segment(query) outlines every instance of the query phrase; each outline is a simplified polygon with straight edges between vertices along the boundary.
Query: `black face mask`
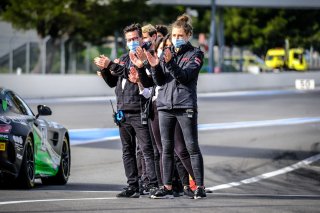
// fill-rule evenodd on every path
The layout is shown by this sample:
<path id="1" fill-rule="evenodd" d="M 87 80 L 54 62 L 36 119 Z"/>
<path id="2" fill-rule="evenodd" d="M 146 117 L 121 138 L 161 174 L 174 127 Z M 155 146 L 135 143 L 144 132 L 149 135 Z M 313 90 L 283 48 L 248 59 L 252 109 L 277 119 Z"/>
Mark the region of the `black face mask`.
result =
<path id="1" fill-rule="evenodd" d="M 143 48 L 141 49 L 144 49 L 148 51 L 152 45 L 152 42 L 150 41 L 146 42 L 144 42 L 141 47 Z"/>

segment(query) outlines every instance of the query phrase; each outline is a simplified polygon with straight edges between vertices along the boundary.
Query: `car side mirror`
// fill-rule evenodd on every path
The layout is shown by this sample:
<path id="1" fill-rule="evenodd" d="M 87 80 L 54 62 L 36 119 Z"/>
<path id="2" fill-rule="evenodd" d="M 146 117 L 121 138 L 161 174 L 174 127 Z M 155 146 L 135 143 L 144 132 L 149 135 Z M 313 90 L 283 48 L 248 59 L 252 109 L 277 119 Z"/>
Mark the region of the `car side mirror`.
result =
<path id="1" fill-rule="evenodd" d="M 37 116 L 36 114 L 36 119 L 41 115 L 43 116 L 52 115 L 52 111 L 51 110 L 48 106 L 44 105 L 39 105 L 37 106 L 38 112 Z"/>

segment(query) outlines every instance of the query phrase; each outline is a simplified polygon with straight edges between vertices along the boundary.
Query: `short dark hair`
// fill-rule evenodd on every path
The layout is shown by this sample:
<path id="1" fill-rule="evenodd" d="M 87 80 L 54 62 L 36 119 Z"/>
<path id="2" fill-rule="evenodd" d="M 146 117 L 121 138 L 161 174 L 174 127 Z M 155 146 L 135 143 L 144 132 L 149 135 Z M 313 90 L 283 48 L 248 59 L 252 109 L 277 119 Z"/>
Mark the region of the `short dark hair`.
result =
<path id="1" fill-rule="evenodd" d="M 135 24 L 132 24 L 128 26 L 125 27 L 123 31 L 124 35 L 129 32 L 137 31 L 140 38 L 141 36 L 142 38 L 142 32 L 141 25 L 137 23 L 133 23 Z"/>
<path id="2" fill-rule="evenodd" d="M 164 36 L 166 36 L 168 34 L 168 30 L 167 26 L 163 25 L 156 25 L 155 27 L 157 31 L 158 32 L 162 34 Z"/>

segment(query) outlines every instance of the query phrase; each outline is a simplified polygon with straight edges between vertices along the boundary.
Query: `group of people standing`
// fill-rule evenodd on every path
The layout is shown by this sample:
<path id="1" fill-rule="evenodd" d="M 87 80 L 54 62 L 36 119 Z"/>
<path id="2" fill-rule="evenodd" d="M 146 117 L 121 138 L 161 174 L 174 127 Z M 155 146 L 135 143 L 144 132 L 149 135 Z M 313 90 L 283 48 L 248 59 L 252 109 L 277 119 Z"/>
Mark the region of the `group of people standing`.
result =
<path id="1" fill-rule="evenodd" d="M 199 48 L 195 48 L 189 41 L 192 35 L 192 28 L 190 17 L 182 14 L 170 27 L 170 31 L 166 26 L 160 25 L 154 27 L 149 24 L 142 27 L 138 24 L 132 24 L 124 28 L 124 34 L 129 52 L 114 61 L 103 55 L 95 58 L 94 62 L 100 70 L 98 74 L 103 78 L 109 87 L 115 87 L 117 103 L 117 111 L 115 118 L 119 128 L 122 145 L 123 162 L 128 185 L 117 197 L 135 198 L 146 192 L 154 199 L 167 198 L 172 198 L 179 195 L 174 188 L 178 183 L 173 179 L 180 179 L 183 187 L 181 193 L 191 198 L 198 199 L 206 197 L 204 182 L 204 168 L 202 155 L 198 143 L 198 136 L 197 85 L 198 75 L 203 63 L 203 53 Z M 198 186 L 193 191 L 189 185 L 189 174 Z M 179 178 L 173 178 L 177 172 Z"/>

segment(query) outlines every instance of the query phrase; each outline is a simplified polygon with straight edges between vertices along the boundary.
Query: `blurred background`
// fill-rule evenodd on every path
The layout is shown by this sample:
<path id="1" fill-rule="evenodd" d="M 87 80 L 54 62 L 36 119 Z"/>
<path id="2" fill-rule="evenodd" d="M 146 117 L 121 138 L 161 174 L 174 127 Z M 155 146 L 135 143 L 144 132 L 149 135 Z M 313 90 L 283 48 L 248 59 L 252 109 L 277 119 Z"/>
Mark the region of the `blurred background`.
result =
<path id="1" fill-rule="evenodd" d="M 134 22 L 145 24 L 150 23 L 154 25 L 161 24 L 170 25 L 180 14 L 187 13 L 192 17 L 194 32 L 191 42 L 202 49 L 205 53 L 205 64 L 200 72 L 207 73 L 234 72 L 245 72 L 254 74 L 293 71 L 317 70 L 320 66 L 320 4 L 315 1 L 267 1 L 214 1 L 196 0 L 192 1 L 120 0 L 52 0 L 48 1 L 32 0 L 1 0 L 0 5 L 0 73 L 23 74 L 33 73 L 46 74 L 95 74 L 96 69 L 91 60 L 100 54 L 105 54 L 113 59 L 118 57 L 126 50 L 122 30 L 126 26 Z"/>

